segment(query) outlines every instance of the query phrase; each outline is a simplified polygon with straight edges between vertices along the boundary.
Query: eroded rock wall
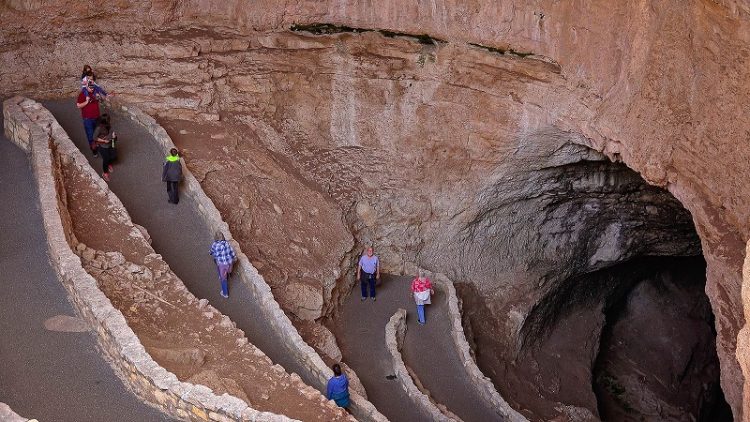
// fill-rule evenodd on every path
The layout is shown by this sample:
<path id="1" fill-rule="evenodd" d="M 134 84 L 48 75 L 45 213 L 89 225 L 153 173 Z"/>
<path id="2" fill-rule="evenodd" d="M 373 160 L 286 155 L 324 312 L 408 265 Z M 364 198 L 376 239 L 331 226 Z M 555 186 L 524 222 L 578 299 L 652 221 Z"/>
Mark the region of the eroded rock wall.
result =
<path id="1" fill-rule="evenodd" d="M 293 185 L 302 179 L 311 192 L 321 192 L 341 209 L 344 222 L 334 224 L 338 250 L 350 249 L 349 231 L 361 242 L 375 242 L 389 269 L 399 271 L 407 259 L 467 279 L 481 291 L 493 290 L 500 280 L 542 280 L 538 269 L 515 264 L 515 256 L 503 258 L 499 267 L 483 267 L 482 245 L 468 242 L 465 229 L 483 218 L 492 229 L 517 220 L 511 209 L 489 218 L 497 206 L 487 199 L 509 191 L 532 196 L 515 170 L 528 164 L 516 159 L 531 147 L 549 151 L 564 143 L 587 145 L 639 172 L 649 182 L 667 188 L 691 212 L 707 262 L 707 289 L 716 318 L 722 385 L 737 418 L 741 413 L 742 376 L 735 356 L 736 336 L 744 324 L 740 291 L 744 240 L 748 238 L 749 197 L 743 184 L 750 174 L 750 149 L 736 147 L 748 138 L 749 45 L 748 6 L 741 2 L 721 1 L 596 3 L 585 1 L 562 3 L 549 0 L 523 4 L 512 2 L 433 2 L 407 7 L 393 3 L 295 2 L 281 7 L 274 2 L 257 2 L 250 8 L 235 2 L 154 2 L 147 4 L 113 3 L 87 11 L 77 5 L 17 1 L 1 4 L 4 27 L 0 87 L 6 93 L 33 91 L 45 96 L 74 90 L 83 52 L 100 69 L 108 87 L 167 119 L 220 120 L 228 133 L 260 147 L 290 170 L 272 175 Z M 369 32 L 316 36 L 283 32 L 292 25 L 319 22 L 432 36 L 447 42 L 434 44 Z M 346 267 L 347 257 L 329 258 L 298 268 L 311 274 Z M 615 260 L 617 249 L 600 243 L 601 255 L 586 255 L 588 265 Z M 331 311 L 337 296 L 332 286 L 320 313 Z M 523 54 L 503 54 L 471 46 L 469 42 Z M 217 24 L 228 29 L 187 29 L 187 25 Z M 318 219 L 311 218 L 301 231 L 316 232 Z M 498 319 L 512 321 L 521 315 L 497 313 Z M 149 18 L 135 20 L 126 16 L 134 10 Z M 519 293 L 525 284 L 518 284 L 506 291 Z M 614 225 L 607 238 L 617 238 Z M 214 199 L 228 192 L 216 189 Z M 281 239 L 291 236 L 278 228 Z"/>

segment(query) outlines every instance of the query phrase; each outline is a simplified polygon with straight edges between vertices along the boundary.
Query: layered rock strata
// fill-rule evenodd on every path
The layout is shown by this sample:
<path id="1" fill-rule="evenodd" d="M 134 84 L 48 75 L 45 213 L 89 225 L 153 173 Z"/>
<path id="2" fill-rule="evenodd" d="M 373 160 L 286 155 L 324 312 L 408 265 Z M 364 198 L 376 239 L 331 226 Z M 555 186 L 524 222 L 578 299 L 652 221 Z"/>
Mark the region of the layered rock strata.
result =
<path id="1" fill-rule="evenodd" d="M 50 241 L 53 263 L 62 265 L 61 276 L 72 290 L 74 302 L 79 306 L 83 315 L 94 319 L 103 339 L 103 348 L 137 393 L 174 416 L 189 420 L 273 420 L 290 418 L 253 409 L 239 399 L 225 393 L 236 394 L 259 407 L 276 406 L 279 413 L 297 412 L 304 419 L 350 419 L 345 413 L 295 376 L 291 377 L 248 342 L 227 317 L 222 317 L 216 310 L 192 297 L 149 245 L 139 229 L 130 222 L 126 211 L 89 166 L 48 112 L 32 101 L 16 98 L 5 101 L 4 110 L 9 136 L 31 152 L 37 176 L 53 191 L 41 193 L 48 234 L 61 236 Z M 243 384 L 254 378 L 254 393 L 242 386 L 231 375 L 222 377 L 227 368 L 221 368 L 221 362 L 233 361 L 232 351 L 240 355 L 229 370 L 233 375 L 245 367 L 255 374 L 244 372 Z M 142 341 L 159 363 L 192 382 L 207 382 L 215 391 L 205 386 L 181 382 L 153 360 L 143 349 Z M 111 296 L 117 310 L 96 286 L 81 284 L 93 280 L 81 267 L 81 261 L 88 270 L 99 278 L 99 285 Z M 78 242 L 78 235 L 90 242 L 119 250 L 105 252 L 92 249 Z M 138 340 L 127 324 L 126 319 L 145 338 Z M 82 260 L 62 255 L 71 253 L 69 241 Z M 194 325 L 180 336 L 179 323 Z M 154 327 L 171 328 L 170 332 L 154 331 Z M 216 319 L 213 323 L 202 324 L 201 318 Z M 107 232 L 114 237 L 100 236 Z"/>
<path id="2" fill-rule="evenodd" d="M 509 267 L 505 261 L 482 268 L 472 245 L 443 250 L 442 244 L 468 242 L 461 228 L 482 215 L 481 194 L 521 176 L 503 165 L 515 150 L 554 143 L 560 136 L 591 147 L 639 172 L 648 182 L 667 188 L 691 212 L 707 262 L 707 291 L 716 317 L 717 345 L 722 372 L 722 386 L 736 418 L 741 418 L 743 376 L 736 355 L 736 336 L 745 323 L 740 292 L 744 242 L 748 237 L 748 197 L 743 187 L 750 151 L 736 148 L 750 127 L 744 112 L 748 107 L 748 7 L 743 2 L 726 1 L 679 4 L 652 1 L 611 4 L 570 4 L 550 1 L 528 4 L 481 2 L 466 6 L 443 0 L 422 8 L 387 2 L 374 8 L 367 3 L 298 2 L 283 7 L 263 1 L 245 9 L 236 2 L 177 1 L 138 5 L 111 5 L 95 13 L 119 19 L 116 26 L 81 9 L 75 19 L 64 16 L 56 3 L 14 2 L 4 3 L 5 37 L 3 88 L 7 93 L 30 89 L 51 94 L 74 89 L 62 81 L 76 74 L 82 46 L 109 76 L 113 87 L 172 121 L 179 117 L 222 121 L 228 135 L 271 151 L 269 162 L 294 163 L 290 185 L 304 179 L 313 192 L 325 192 L 342 210 L 346 223 L 327 229 L 343 251 L 352 244 L 345 234 L 347 225 L 361 242 L 377 242 L 389 267 L 398 270 L 406 259 L 446 272 L 453 280 L 471 280 L 481 292 L 504 280 L 527 279 L 525 265 Z M 313 36 L 268 32 L 316 22 L 418 35 L 427 33 L 435 43 L 370 32 Z M 321 298 L 299 314 L 309 318 L 332 311 L 346 282 L 310 284 Z M 47 17 L 72 35 L 43 39 L 38 17 Z M 521 320 L 525 311 L 501 313 L 502 304 L 493 304 L 498 319 Z M 231 26 L 220 33 L 183 26 L 192 23 Z M 345 259 L 325 258 L 315 261 L 328 270 L 346 263 Z M 169 27 L 179 21 L 183 27 L 171 32 L 149 32 L 154 26 Z M 150 17 L 136 22 L 125 17 L 134 10 Z M 102 30 L 101 34 L 82 35 L 86 26 Z M 271 171 L 276 180 L 288 176 Z M 496 216 L 497 226 L 509 221 Z"/>

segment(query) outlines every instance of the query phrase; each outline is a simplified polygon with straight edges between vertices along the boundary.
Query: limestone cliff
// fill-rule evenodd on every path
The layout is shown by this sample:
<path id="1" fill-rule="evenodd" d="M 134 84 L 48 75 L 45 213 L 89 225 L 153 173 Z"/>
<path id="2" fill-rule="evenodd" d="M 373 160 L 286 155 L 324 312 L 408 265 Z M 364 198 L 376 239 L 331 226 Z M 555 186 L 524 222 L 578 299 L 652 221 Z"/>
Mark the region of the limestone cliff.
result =
<path id="1" fill-rule="evenodd" d="M 87 9 L 76 3 L 21 1 L 2 2 L 1 91 L 48 97 L 73 92 L 82 63 L 93 63 L 106 87 L 154 112 L 196 156 L 192 164 L 235 231 L 245 231 L 251 259 L 260 259 L 281 302 L 303 319 L 331 313 L 347 285 L 345 275 L 358 245 L 374 242 L 389 270 L 401 271 L 410 260 L 473 284 L 503 328 L 499 335 L 508 344 L 522 344 L 521 327 L 545 292 L 544 283 L 603 268 L 639 254 L 695 254 L 698 245 L 664 225 L 634 229 L 617 221 L 594 226 L 604 231 L 592 236 L 587 221 L 607 222 L 607 209 L 624 201 L 633 206 L 628 215 L 663 216 L 678 213 L 677 224 L 694 223 L 707 265 L 707 291 L 714 314 L 723 391 L 738 421 L 742 417 L 745 352 L 736 353 L 737 335 L 744 325 L 741 269 L 750 228 L 750 196 L 742 182 L 750 177 L 750 122 L 747 115 L 750 86 L 750 6 L 743 2 L 698 0 L 686 1 L 557 2 L 421 1 L 407 7 L 401 2 L 302 1 L 288 2 L 191 1 L 111 2 Z M 661 195 L 642 187 L 635 193 L 615 189 L 612 201 L 554 202 L 539 193 L 557 191 L 560 174 L 596 189 L 629 186 L 622 177 L 591 181 L 586 175 L 606 157 L 633 169 L 649 183 L 667 189 L 690 214 L 679 214 L 674 206 L 647 208 Z M 210 173 L 221 161 L 245 178 L 246 215 L 239 217 L 219 172 Z M 192 119 L 211 128 L 203 145 L 179 137 L 179 122 Z M 316 298 L 297 309 L 302 288 Z M 317 232 L 325 235 L 317 247 L 309 247 Z M 287 289 L 289 278 L 305 287 Z M 287 252 L 308 257 L 289 260 Z M 279 193 L 288 187 L 293 197 Z M 523 299 L 524 306 L 508 306 Z"/>

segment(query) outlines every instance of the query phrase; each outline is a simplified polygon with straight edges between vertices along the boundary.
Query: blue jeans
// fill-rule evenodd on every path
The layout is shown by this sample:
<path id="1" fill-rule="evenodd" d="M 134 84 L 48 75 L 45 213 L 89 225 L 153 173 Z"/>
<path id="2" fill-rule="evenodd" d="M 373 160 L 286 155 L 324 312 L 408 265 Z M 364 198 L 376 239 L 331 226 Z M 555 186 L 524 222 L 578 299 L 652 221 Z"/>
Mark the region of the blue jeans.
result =
<path id="1" fill-rule="evenodd" d="M 93 139 L 94 133 L 97 123 L 97 119 L 83 118 L 83 123 L 87 139 L 89 146 L 92 151 L 94 150 L 94 143 Z"/>
<path id="2" fill-rule="evenodd" d="M 426 323 L 425 316 L 425 305 L 416 305 L 417 307 L 418 319 L 419 323 L 424 324 Z"/>
<path id="3" fill-rule="evenodd" d="M 368 286 L 369 284 L 370 297 L 375 298 L 376 296 L 375 288 L 376 278 L 375 274 L 371 274 L 361 271 L 360 277 L 361 291 L 362 298 L 368 297 Z"/>
<path id="4" fill-rule="evenodd" d="M 228 296 L 228 278 L 231 266 L 227 265 L 217 264 L 217 269 L 219 278 L 221 285 L 222 294 L 225 296 Z"/>

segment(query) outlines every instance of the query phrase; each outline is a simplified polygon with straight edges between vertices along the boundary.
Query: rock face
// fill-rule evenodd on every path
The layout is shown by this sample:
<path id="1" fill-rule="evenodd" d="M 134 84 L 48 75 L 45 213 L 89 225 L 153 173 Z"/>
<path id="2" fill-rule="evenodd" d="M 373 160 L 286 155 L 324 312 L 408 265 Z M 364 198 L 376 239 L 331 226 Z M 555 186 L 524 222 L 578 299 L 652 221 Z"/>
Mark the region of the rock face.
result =
<path id="1" fill-rule="evenodd" d="M 513 354 L 522 350 L 536 310 L 568 279 L 641 255 L 698 254 L 698 243 L 681 229 L 693 220 L 707 264 L 707 291 L 714 315 L 723 390 L 737 420 L 741 419 L 744 378 L 739 363 L 747 360 L 746 351 L 737 351 L 737 335 L 744 325 L 741 268 L 750 225 L 749 148 L 737 148 L 749 137 L 750 59 L 750 6 L 734 1 L 569 3 L 547 0 L 533 3 L 436 1 L 419 7 L 388 0 L 373 7 L 366 2 L 254 2 L 252 7 L 236 1 L 171 1 L 137 4 L 117 2 L 90 11 L 82 5 L 57 2 L 12 1 L 1 4 L 0 89 L 6 93 L 57 95 L 75 90 L 83 50 L 107 87 L 159 116 L 166 126 L 187 120 L 213 128 L 197 142 L 173 129 L 177 143 L 196 152 L 186 160 L 204 176 L 203 184 L 286 308 L 306 320 L 331 314 L 350 283 L 351 257 L 361 244 L 374 242 L 387 270 L 400 271 L 408 260 L 470 284 Z M 650 183 L 668 189 L 691 215 L 681 212 L 660 193 L 634 183 L 619 170 L 601 170 L 605 157 L 628 166 Z M 557 413 L 576 412 L 565 403 Z M 287 32 L 293 24 L 310 31 Z M 308 26 L 327 22 L 340 27 Z M 678 215 L 672 228 L 670 212 Z"/>
<path id="2" fill-rule="evenodd" d="M 594 374 L 594 389 L 599 399 L 600 416 L 604 420 L 627 420 L 630 415 L 640 415 L 646 420 L 687 420 L 693 417 L 699 420 L 730 420 L 727 408 L 720 408 L 719 387 L 717 383 L 719 370 L 715 350 L 712 315 L 703 288 L 703 266 L 701 261 L 680 259 L 672 262 L 651 263 L 642 261 L 637 264 L 644 270 L 646 278 L 637 283 L 621 303 L 614 303 L 607 315 L 607 327 L 604 332 Z"/>

